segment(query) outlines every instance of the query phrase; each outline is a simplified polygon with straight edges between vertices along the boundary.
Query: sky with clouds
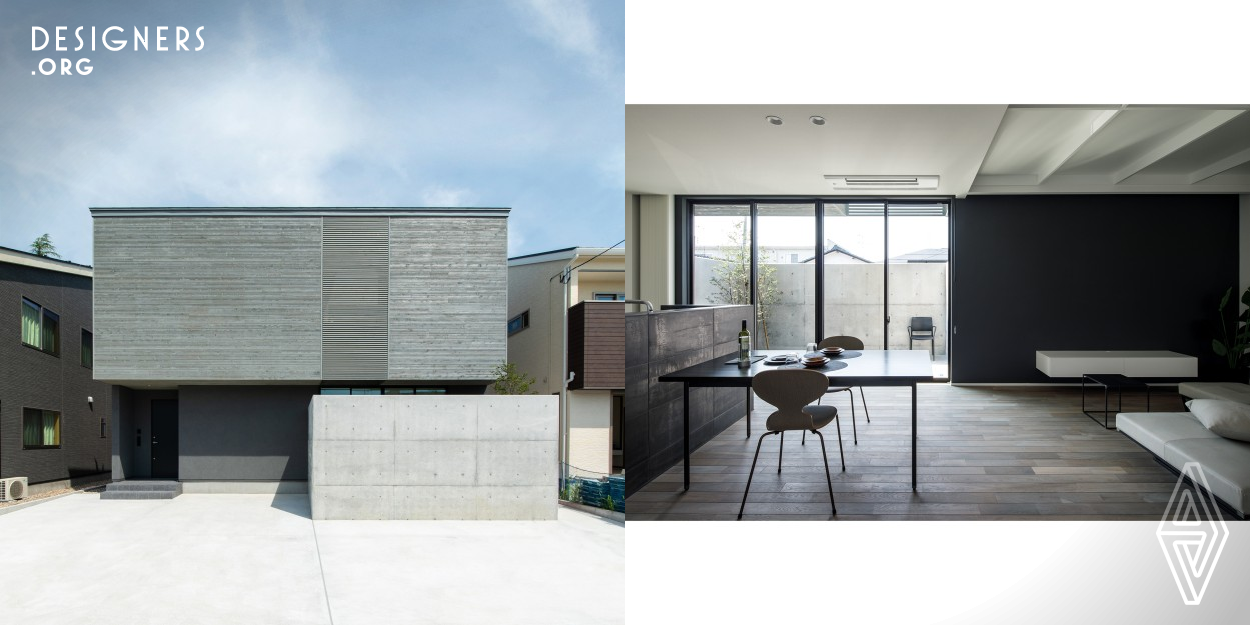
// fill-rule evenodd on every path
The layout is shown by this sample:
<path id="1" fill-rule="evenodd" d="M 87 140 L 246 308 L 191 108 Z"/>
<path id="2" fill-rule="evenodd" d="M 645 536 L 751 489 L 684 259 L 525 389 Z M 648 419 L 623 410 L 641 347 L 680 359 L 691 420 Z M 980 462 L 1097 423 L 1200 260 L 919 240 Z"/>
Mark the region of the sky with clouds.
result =
<path id="1" fill-rule="evenodd" d="M 623 239 L 623 4 L 596 0 L 352 1 L 91 2 L 7 0 L 0 7 L 0 240 L 0 246 L 25 250 L 40 233 L 48 232 L 65 260 L 91 263 L 91 206 L 511 206 L 509 255 L 517 255 L 576 245 L 609 246 Z M 90 75 L 33 75 L 43 58 L 77 60 L 90 58 Z M 32 27 L 68 26 L 63 50 L 32 51 Z M 204 26 L 202 51 L 173 51 L 176 25 L 189 28 L 191 49 L 198 45 L 194 30 Z M 108 40 L 126 39 L 124 51 L 106 51 L 100 36 L 108 26 L 122 26 Z M 170 51 L 156 51 L 156 26 L 170 26 Z M 134 50 L 133 28 L 149 27 L 148 50 Z M 77 51 L 76 27 L 83 26 L 84 49 Z M 97 27 L 93 53 L 90 27 Z"/>

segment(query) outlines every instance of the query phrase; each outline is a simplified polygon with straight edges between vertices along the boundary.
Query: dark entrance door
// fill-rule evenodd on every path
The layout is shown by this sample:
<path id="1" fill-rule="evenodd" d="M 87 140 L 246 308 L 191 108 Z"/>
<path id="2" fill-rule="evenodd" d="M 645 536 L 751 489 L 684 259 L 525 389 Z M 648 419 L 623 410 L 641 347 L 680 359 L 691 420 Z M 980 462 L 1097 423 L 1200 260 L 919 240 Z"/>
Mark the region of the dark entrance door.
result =
<path id="1" fill-rule="evenodd" d="M 151 478 L 178 479 L 178 403 L 176 399 L 151 400 L 151 447 L 152 453 Z"/>

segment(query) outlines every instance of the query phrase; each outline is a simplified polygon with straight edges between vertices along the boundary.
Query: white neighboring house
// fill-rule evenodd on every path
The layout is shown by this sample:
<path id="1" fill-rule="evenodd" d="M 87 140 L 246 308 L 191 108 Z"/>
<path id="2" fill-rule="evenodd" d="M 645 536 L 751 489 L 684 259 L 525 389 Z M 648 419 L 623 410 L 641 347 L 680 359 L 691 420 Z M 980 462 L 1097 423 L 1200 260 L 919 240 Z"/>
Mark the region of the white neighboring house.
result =
<path id="1" fill-rule="evenodd" d="M 783 246 L 769 245 L 759 247 L 759 257 L 761 262 L 767 264 L 805 264 L 812 263 L 815 257 L 811 245 L 801 246 L 789 245 Z M 826 240 L 824 255 L 826 264 L 851 264 L 870 263 L 873 262 L 848 250 L 830 240 Z M 728 255 L 729 249 L 725 246 L 699 246 L 694 249 L 694 256 L 712 259 L 725 259 Z"/>
<path id="2" fill-rule="evenodd" d="M 572 474 L 591 477 L 622 472 L 621 420 L 624 389 L 624 304 L 625 294 L 624 249 L 574 247 L 509 258 L 508 263 L 508 358 L 522 372 L 536 379 L 532 391 L 538 394 L 562 394 L 562 382 L 570 371 L 575 374 L 563 401 L 564 422 L 561 429 L 561 457 Z M 567 348 L 565 324 L 570 321 Z"/>

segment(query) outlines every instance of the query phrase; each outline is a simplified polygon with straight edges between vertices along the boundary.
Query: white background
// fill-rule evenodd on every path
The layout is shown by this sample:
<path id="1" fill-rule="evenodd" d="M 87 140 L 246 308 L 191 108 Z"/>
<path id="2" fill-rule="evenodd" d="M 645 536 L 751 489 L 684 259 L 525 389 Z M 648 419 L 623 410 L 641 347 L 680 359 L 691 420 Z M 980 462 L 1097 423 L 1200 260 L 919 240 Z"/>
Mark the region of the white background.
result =
<path id="1" fill-rule="evenodd" d="M 1250 2 L 1034 2 L 726 2 L 631 0 L 626 4 L 626 103 L 647 103 L 1099 103 L 1250 103 Z M 1200 606 L 1184 606 L 1150 522 L 1094 522 L 628 523 L 626 604 L 629 623 L 781 623 L 795 618 L 802 622 L 969 623 L 1245 622 L 1250 610 L 1250 524 L 1229 520 L 1230 536 Z"/>

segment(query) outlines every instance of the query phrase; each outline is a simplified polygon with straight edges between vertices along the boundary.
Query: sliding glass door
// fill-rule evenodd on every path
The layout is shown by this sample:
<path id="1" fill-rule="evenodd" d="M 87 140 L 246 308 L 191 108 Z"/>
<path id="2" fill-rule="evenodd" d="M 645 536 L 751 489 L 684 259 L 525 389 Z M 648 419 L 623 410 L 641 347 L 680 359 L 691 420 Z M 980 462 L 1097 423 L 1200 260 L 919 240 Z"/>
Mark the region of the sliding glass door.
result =
<path id="1" fill-rule="evenodd" d="M 936 377 L 947 378 L 949 202 L 945 200 L 849 199 L 692 200 L 688 205 L 688 303 L 705 305 L 750 304 L 756 306 L 755 344 L 760 348 L 796 350 L 824 337 L 844 335 L 860 338 L 868 349 L 921 349 L 932 352 Z"/>
<path id="2" fill-rule="evenodd" d="M 802 350 L 812 339 L 815 314 L 815 278 L 816 256 L 815 247 L 816 207 L 814 202 L 802 203 L 760 203 L 756 205 L 756 229 L 758 242 L 756 284 L 757 318 L 756 345 L 764 349 Z"/>
<path id="3" fill-rule="evenodd" d="M 935 376 L 947 378 L 947 335 L 949 230 L 946 203 L 903 203 L 891 202 L 888 208 L 887 239 L 888 261 L 887 288 L 889 349 L 923 349 L 929 351 L 935 363 Z"/>
<path id="4" fill-rule="evenodd" d="M 703 204 L 694 206 L 691 221 L 691 304 L 706 305 L 751 304 L 752 280 L 751 251 L 752 245 L 751 208 L 749 204 Z"/>
<path id="5" fill-rule="evenodd" d="M 884 202 L 826 202 L 823 213 L 823 299 L 823 328 L 819 333 L 820 337 L 851 336 L 863 341 L 867 349 L 885 349 L 885 275 Z"/>

